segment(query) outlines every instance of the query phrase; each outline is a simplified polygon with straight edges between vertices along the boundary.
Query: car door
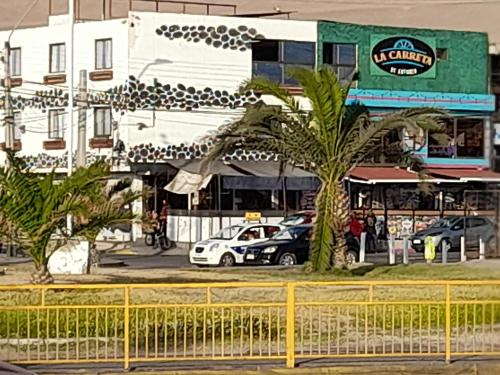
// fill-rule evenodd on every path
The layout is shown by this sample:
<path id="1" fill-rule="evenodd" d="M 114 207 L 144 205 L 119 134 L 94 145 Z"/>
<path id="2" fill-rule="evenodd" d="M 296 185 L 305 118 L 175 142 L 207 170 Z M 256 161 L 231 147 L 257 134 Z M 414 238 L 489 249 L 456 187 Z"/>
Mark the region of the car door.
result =
<path id="1" fill-rule="evenodd" d="M 310 248 L 309 231 L 307 231 L 301 235 L 297 240 L 295 244 L 296 248 L 295 249 L 296 256 L 299 262 L 302 263 L 308 260 L 310 251 Z"/>
<path id="2" fill-rule="evenodd" d="M 477 247 L 479 246 L 479 239 L 487 234 L 487 221 L 483 218 L 475 217 L 471 217 L 466 219 L 467 227 L 466 231 L 467 243 L 472 246 Z M 484 238 L 484 242 L 488 239 Z"/>

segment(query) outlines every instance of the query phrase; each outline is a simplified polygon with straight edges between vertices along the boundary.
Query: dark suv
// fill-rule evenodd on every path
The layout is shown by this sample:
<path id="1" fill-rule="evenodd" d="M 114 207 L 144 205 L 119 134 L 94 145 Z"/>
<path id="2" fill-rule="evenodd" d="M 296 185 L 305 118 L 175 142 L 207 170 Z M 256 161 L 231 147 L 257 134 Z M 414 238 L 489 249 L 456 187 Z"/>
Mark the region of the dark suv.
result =
<path id="1" fill-rule="evenodd" d="M 303 263 L 309 259 L 310 244 L 309 240 L 314 226 L 306 224 L 307 225 L 299 225 L 285 228 L 274 236 L 268 241 L 252 245 L 247 248 L 244 259 L 245 264 L 269 264 L 286 266 L 299 264 Z M 357 240 L 348 234 L 346 238 L 348 250 L 346 255 L 349 263 L 357 262 L 359 255 L 359 246 Z"/>

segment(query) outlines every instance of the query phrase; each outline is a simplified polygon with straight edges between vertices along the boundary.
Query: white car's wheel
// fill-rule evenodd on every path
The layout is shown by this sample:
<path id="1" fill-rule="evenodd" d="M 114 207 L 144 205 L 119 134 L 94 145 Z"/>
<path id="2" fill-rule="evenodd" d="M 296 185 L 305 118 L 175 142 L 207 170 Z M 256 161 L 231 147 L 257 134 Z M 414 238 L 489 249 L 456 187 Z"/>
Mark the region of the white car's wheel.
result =
<path id="1" fill-rule="evenodd" d="M 230 253 L 224 253 L 221 258 L 219 265 L 223 267 L 231 267 L 235 265 L 235 260 L 234 256 Z"/>

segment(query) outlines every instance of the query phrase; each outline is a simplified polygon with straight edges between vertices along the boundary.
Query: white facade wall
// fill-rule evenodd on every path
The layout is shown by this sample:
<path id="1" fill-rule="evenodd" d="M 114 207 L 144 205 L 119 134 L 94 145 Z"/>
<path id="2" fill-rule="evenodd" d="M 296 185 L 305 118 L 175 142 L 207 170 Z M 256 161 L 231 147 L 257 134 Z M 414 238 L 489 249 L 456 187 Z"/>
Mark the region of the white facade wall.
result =
<path id="1" fill-rule="evenodd" d="M 131 75 L 147 85 L 152 85 L 155 81 L 175 87 L 179 84 L 201 90 L 207 88 L 235 93 L 241 84 L 252 77 L 252 53 L 250 47 L 243 51 L 219 48 L 206 44 L 203 40 L 197 43 L 180 38 L 169 39 L 155 31 L 163 25 L 195 26 L 237 28 L 241 26 L 255 29 L 257 33 L 267 39 L 303 41 L 315 42 L 317 38 L 317 22 L 189 15 L 142 12 L 131 12 L 128 19 L 83 22 L 75 24 L 74 65 L 75 87 L 78 83 L 80 70 L 95 71 L 95 40 L 109 38 L 113 39 L 113 79 L 102 81 L 87 80 L 89 93 L 93 95 L 124 84 Z M 118 129 L 114 130 L 113 139 L 118 137 L 124 142 L 127 152 L 131 147 L 150 143 L 158 147 L 198 142 L 221 125 L 238 117 L 243 111 L 242 107 L 231 109 L 226 106 L 204 106 L 190 111 L 180 108 L 154 110 L 113 111 L 113 120 L 118 122 Z M 68 82 L 56 85 L 43 85 L 43 77 L 49 74 L 49 44 L 67 42 L 68 29 L 66 16 L 55 16 L 50 19 L 49 26 L 15 30 L 11 39 L 11 48 L 22 47 L 22 73 L 23 85 L 12 89 L 14 96 L 33 97 L 38 90 L 67 89 Z M 21 156 L 33 156 L 44 154 L 53 157 L 63 157 L 65 150 L 43 150 L 43 141 L 48 140 L 48 110 L 45 114 L 40 109 L 26 108 L 22 112 L 22 124 L 27 130 L 21 137 L 22 145 Z M 94 137 L 94 110 L 88 109 L 87 114 L 87 139 Z M 112 149 L 90 149 L 87 141 L 87 153 L 110 156 Z M 6 40 L 8 31 L 0 32 L 0 40 Z M 76 150 L 77 131 L 75 126 L 73 144 Z M 4 142 L 5 132 L 0 130 L 0 142 Z M 147 127 L 139 131 L 137 123 L 143 123 Z M 0 153 L 0 163 L 5 154 Z M 75 112 L 75 125 L 78 116 Z"/>
<path id="2" fill-rule="evenodd" d="M 67 58 L 69 51 L 67 44 L 68 27 L 66 15 L 51 17 L 49 26 L 15 30 L 10 41 L 11 48 L 21 47 L 22 73 L 23 85 L 12 89 L 13 97 L 21 96 L 27 98 L 34 96 L 36 91 L 60 89 L 67 93 L 69 68 Z M 75 23 L 74 42 L 74 83 L 76 88 L 78 84 L 80 70 L 95 71 L 95 39 L 113 38 L 113 80 L 101 81 L 87 81 L 89 93 L 105 90 L 124 81 L 128 77 L 127 19 L 96 22 Z M 25 108 L 22 112 L 22 123 L 27 131 L 21 135 L 22 149 L 19 153 L 20 156 L 33 156 L 43 153 L 53 157 L 63 157 L 65 150 L 43 150 L 43 141 L 48 140 L 48 111 L 44 113 L 39 109 Z M 43 85 L 43 77 L 49 74 L 49 45 L 55 43 L 66 43 L 66 83 L 51 85 Z M 94 119 L 93 110 L 89 109 L 87 113 L 87 137 L 92 138 L 94 134 Z M 97 154 L 107 155 L 112 151 L 108 149 L 98 149 L 90 150 L 87 141 L 87 151 Z M 10 31 L 2 31 L 0 35 L 0 40 L 5 41 Z M 75 127 L 73 144 L 76 149 L 77 131 Z M 4 142 L 5 133 L 4 129 L 0 134 L 0 142 Z M 78 114 L 74 113 L 75 124 L 78 120 Z M 4 159 L 4 153 L 0 153 L 0 160 Z M 3 63 L 1 73 L 3 77 Z"/>

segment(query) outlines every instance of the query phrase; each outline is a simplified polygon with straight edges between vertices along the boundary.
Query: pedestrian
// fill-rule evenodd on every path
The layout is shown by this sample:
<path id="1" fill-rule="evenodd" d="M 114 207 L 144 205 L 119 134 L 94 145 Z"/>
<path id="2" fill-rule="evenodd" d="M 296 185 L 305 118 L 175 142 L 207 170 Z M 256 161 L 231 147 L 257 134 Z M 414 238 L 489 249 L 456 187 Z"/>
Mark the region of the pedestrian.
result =
<path id="1" fill-rule="evenodd" d="M 363 227 L 361 223 L 358 219 L 356 213 L 352 212 L 349 219 L 349 230 L 354 237 L 359 241 L 360 239 L 361 234 L 363 230 Z"/>
<path id="2" fill-rule="evenodd" d="M 166 235 L 167 226 L 168 212 L 168 205 L 167 200 L 164 199 L 162 202 L 162 207 L 159 216 L 160 229 L 161 233 Z"/>
<path id="3" fill-rule="evenodd" d="M 366 252 L 376 252 L 377 248 L 377 236 L 376 225 L 377 219 L 373 212 L 370 210 L 365 218 L 365 224 L 363 232 L 366 232 Z"/>

